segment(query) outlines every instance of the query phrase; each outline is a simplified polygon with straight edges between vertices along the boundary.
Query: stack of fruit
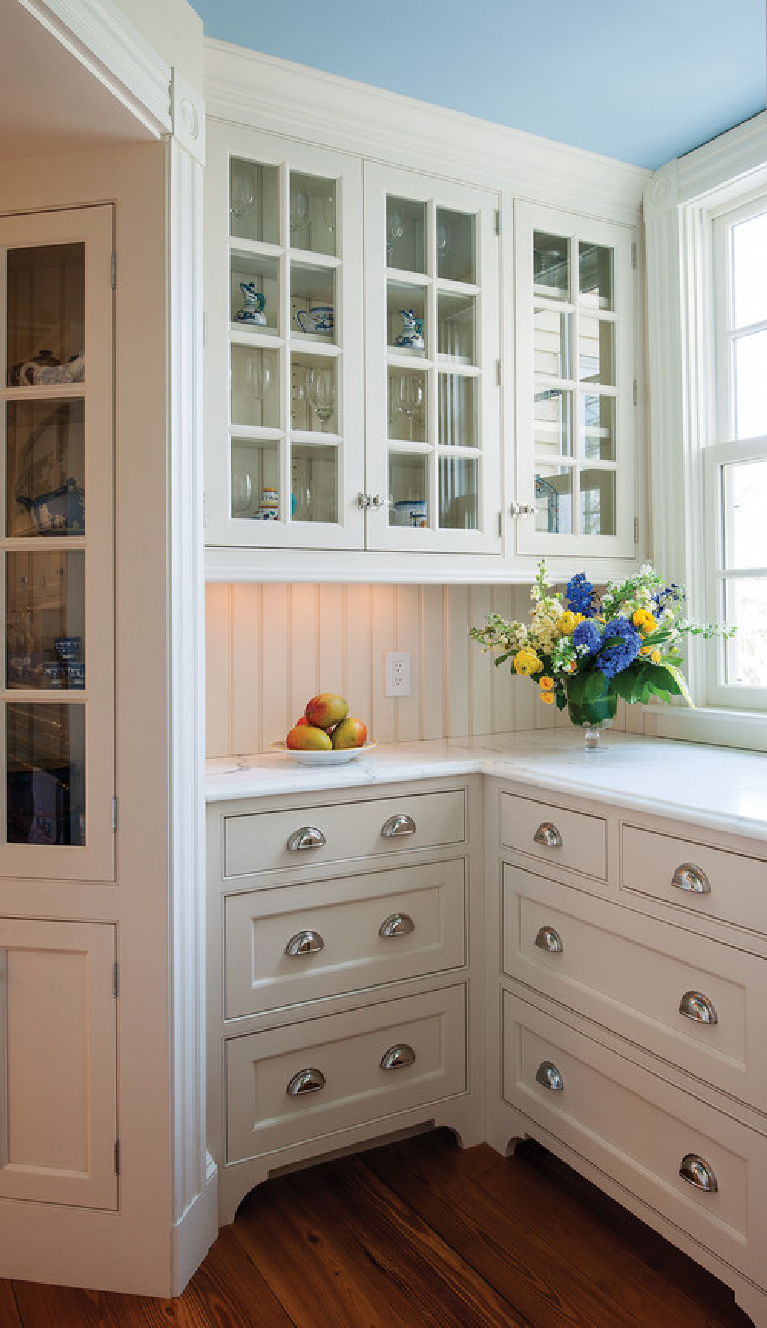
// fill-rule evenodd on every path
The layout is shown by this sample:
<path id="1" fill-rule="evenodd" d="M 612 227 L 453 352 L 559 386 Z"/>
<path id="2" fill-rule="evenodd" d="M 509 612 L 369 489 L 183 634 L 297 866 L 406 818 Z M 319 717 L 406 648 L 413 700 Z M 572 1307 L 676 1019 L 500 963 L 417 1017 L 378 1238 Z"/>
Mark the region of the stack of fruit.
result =
<path id="1" fill-rule="evenodd" d="M 351 749 L 363 746 L 367 738 L 366 724 L 359 719 L 348 715 L 348 703 L 343 697 L 329 693 L 322 693 L 309 700 L 304 713 L 287 735 L 286 744 L 288 749 L 310 751 L 325 751 Z"/>

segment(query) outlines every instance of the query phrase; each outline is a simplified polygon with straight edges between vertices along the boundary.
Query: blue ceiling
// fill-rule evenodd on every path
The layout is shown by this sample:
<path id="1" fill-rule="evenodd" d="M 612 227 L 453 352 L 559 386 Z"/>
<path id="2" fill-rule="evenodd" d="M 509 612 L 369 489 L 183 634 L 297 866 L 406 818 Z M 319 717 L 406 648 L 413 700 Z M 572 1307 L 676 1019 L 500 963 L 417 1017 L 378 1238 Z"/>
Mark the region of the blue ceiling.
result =
<path id="1" fill-rule="evenodd" d="M 653 169 L 765 108 L 767 79 L 767 5 L 764 0 L 536 0 L 342 0 L 190 0 L 204 22 L 206 35 Z"/>

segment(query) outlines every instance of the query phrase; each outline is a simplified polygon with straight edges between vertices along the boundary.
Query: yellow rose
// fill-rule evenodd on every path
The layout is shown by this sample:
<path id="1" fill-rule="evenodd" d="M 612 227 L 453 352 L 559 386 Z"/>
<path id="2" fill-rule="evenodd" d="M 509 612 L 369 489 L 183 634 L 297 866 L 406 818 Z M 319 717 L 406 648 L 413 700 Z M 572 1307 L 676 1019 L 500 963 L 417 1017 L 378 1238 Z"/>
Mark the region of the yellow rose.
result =
<path id="1" fill-rule="evenodd" d="M 539 687 L 546 692 L 550 692 L 554 687 L 554 681 L 549 675 L 543 675 L 539 680 Z"/>
<path id="2" fill-rule="evenodd" d="M 554 693 L 550 691 L 543 691 L 540 693 L 540 697 L 543 702 L 547 704 L 553 704 L 555 700 Z"/>
<path id="3" fill-rule="evenodd" d="M 638 630 L 644 634 L 649 634 L 655 630 L 657 626 L 657 622 L 655 616 L 647 610 L 643 609 L 637 609 L 633 615 L 633 624 Z"/>
<path id="4" fill-rule="evenodd" d="M 574 613 L 566 609 L 559 617 L 557 621 L 557 625 L 559 630 L 562 635 L 572 635 L 575 629 L 580 622 L 584 621 L 584 615 L 579 613 Z"/>
<path id="5" fill-rule="evenodd" d="M 519 651 L 514 659 L 514 668 L 517 673 L 524 676 L 530 676 L 542 670 L 543 665 L 537 656 L 534 650 L 525 648 Z"/>
<path id="6" fill-rule="evenodd" d="M 653 649 L 651 653 L 651 662 L 654 664 L 658 664 L 661 659 L 661 652 L 657 649 Z"/>

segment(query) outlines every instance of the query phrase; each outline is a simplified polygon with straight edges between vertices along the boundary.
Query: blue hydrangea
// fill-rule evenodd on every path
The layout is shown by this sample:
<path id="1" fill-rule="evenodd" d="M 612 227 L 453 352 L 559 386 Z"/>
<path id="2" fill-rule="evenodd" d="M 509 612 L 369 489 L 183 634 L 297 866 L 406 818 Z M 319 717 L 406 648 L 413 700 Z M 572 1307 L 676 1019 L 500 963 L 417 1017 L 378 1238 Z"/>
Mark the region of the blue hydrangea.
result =
<path id="1" fill-rule="evenodd" d="M 595 661 L 596 666 L 608 680 L 624 670 L 636 659 L 642 644 L 643 638 L 626 617 L 618 616 L 609 622 L 605 629 L 604 638 L 607 643 L 600 651 Z"/>
<path id="2" fill-rule="evenodd" d="M 598 653 L 602 646 L 602 632 L 599 625 L 593 620 L 587 619 L 577 625 L 573 634 L 572 640 L 579 654 L 592 656 Z"/>
<path id="3" fill-rule="evenodd" d="M 593 586 L 587 579 L 584 573 L 576 573 L 567 584 L 566 593 L 566 606 L 571 612 L 583 614 L 587 619 L 595 614 L 595 596 Z"/>

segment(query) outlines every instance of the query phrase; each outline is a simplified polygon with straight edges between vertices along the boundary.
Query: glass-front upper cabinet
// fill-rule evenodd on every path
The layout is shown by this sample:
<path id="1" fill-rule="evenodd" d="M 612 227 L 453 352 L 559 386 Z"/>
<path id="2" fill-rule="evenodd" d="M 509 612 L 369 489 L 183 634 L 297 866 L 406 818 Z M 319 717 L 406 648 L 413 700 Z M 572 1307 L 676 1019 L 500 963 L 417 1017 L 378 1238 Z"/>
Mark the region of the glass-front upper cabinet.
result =
<path id="1" fill-rule="evenodd" d="M 2 284 L 2 405 L 3 485 L 0 593 L 5 631 L 0 713 L 0 873 L 9 876 L 107 880 L 113 878 L 114 706 L 112 503 L 112 208 L 107 206 L 0 218 L 0 280 Z"/>
<path id="2" fill-rule="evenodd" d="M 364 544 L 364 514 L 357 497 L 363 481 L 362 349 L 361 166 L 356 160 L 213 120 L 208 127 L 205 279 L 206 543 L 210 546 L 351 548 Z"/>
<path id="3" fill-rule="evenodd" d="M 581 554 L 592 557 L 633 556 L 635 463 L 634 436 L 635 385 L 634 338 L 635 301 L 632 250 L 634 230 L 519 202 L 515 205 L 517 349 L 517 498 L 511 510 L 516 519 L 518 553 Z"/>
<path id="4" fill-rule="evenodd" d="M 367 548 L 442 552 L 491 553 L 500 549 L 500 431 L 497 194 L 366 163 L 365 192 L 367 399 Z"/>

